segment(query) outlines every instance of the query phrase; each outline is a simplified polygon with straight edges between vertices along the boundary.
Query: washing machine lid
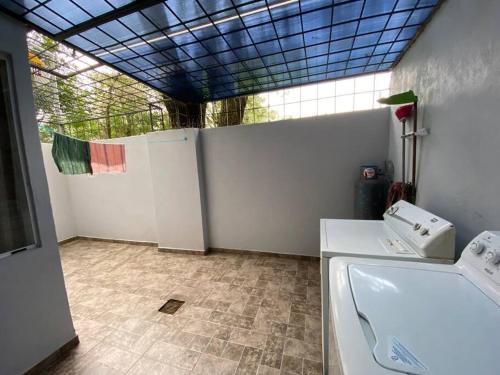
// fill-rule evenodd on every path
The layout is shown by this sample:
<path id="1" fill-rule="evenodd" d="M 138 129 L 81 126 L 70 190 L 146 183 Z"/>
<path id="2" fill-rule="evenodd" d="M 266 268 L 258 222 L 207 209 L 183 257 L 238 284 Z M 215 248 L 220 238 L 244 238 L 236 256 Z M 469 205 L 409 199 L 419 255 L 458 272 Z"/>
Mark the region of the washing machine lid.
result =
<path id="1" fill-rule="evenodd" d="M 322 219 L 322 251 L 323 255 L 337 256 L 354 256 L 393 259 L 401 259 L 418 260 L 422 259 L 406 242 L 383 221 L 352 220 L 330 219 Z"/>
<path id="2" fill-rule="evenodd" d="M 486 375 L 500 373 L 500 363 L 498 359 L 498 342 L 500 338 L 500 307 L 483 293 L 479 288 L 459 273 L 376 265 L 351 264 L 348 269 L 350 285 L 358 314 L 367 321 L 373 335 L 368 342 L 375 342 L 372 349 L 375 359 L 380 366 L 407 374 L 457 375 L 482 374 Z"/>

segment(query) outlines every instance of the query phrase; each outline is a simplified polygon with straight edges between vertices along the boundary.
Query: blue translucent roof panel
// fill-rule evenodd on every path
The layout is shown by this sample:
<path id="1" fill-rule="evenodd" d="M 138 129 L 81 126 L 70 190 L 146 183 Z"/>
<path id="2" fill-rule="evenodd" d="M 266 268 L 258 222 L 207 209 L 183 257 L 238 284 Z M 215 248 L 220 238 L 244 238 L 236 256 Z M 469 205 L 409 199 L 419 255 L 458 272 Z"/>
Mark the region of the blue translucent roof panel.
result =
<path id="1" fill-rule="evenodd" d="M 0 9 L 44 32 L 50 36 L 80 50 L 180 100 L 201 102 L 314 82 L 391 69 L 411 43 L 439 4 L 439 0 L 170 0 L 108 0 L 98 1 L 76 0 L 0 0 Z"/>

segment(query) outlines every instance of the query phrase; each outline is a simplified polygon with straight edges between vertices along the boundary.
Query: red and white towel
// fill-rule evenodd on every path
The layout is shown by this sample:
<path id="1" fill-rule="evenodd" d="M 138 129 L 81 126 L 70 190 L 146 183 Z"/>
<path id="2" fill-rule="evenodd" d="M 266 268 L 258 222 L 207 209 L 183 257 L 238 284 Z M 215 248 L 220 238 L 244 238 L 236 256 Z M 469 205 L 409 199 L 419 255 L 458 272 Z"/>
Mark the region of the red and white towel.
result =
<path id="1" fill-rule="evenodd" d="M 93 174 L 112 173 L 126 173 L 125 146 L 122 144 L 112 144 L 96 143 L 90 142 L 90 155 L 92 171 Z"/>

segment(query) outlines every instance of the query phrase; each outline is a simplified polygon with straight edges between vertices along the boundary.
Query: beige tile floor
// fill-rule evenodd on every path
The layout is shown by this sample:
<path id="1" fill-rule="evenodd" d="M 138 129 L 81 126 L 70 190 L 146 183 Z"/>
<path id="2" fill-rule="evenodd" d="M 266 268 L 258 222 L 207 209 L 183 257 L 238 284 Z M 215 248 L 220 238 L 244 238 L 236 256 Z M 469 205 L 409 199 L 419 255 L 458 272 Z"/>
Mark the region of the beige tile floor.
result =
<path id="1" fill-rule="evenodd" d="M 49 370 L 48 374 L 128 374 L 133 375 L 180 374 L 257 374 L 261 375 L 290 374 L 321 374 L 320 262 L 247 254 L 217 253 L 206 256 L 160 253 L 154 247 L 81 240 L 61 246 L 60 250 L 66 285 L 75 327 L 81 342 L 69 357 Z M 169 298 L 184 300 L 185 304 L 173 316 L 157 311 Z"/>

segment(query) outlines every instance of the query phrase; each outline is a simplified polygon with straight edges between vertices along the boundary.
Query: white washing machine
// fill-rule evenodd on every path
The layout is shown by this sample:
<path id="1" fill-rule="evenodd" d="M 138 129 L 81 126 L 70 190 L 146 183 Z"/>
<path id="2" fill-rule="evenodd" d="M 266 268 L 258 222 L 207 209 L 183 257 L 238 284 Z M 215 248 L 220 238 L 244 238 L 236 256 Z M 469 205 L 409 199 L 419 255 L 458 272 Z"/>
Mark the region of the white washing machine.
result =
<path id="1" fill-rule="evenodd" d="M 330 325 L 332 354 L 326 367 L 331 375 L 391 375 L 404 374 L 427 375 L 500 375 L 500 364 L 498 360 L 500 331 L 500 232 L 482 232 L 466 247 L 459 261 L 454 265 L 364 258 L 342 257 L 334 258 L 330 263 L 331 314 Z"/>
<path id="2" fill-rule="evenodd" d="M 329 263 L 332 258 L 341 256 L 404 260 L 418 262 L 453 263 L 455 251 L 455 228 L 450 222 L 405 201 L 399 201 L 389 208 L 384 214 L 384 220 L 375 221 L 357 220 L 321 219 L 321 269 L 323 344 L 323 364 L 328 363 L 329 349 L 328 326 L 330 313 L 329 292 Z M 328 370 L 324 365 L 324 373 Z"/>

